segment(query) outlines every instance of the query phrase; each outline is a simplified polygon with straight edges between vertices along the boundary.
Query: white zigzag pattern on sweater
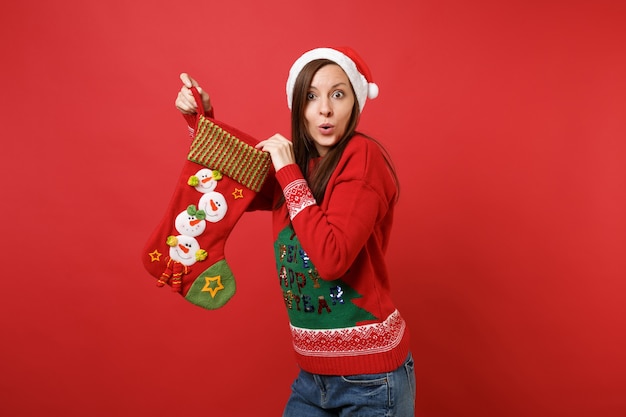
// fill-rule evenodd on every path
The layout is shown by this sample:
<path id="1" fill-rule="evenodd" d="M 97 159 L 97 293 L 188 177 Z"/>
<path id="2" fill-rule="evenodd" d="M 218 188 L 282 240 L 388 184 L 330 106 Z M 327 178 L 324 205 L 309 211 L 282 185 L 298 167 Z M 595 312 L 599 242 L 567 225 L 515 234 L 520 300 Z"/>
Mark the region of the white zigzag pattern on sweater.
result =
<path id="1" fill-rule="evenodd" d="M 306 356 L 328 357 L 337 356 L 355 356 L 379 353 L 389 351 L 398 346 L 402 339 L 406 326 L 405 322 L 396 309 L 386 320 L 380 323 L 339 329 L 312 330 L 291 326 L 294 349 L 300 354 Z"/>

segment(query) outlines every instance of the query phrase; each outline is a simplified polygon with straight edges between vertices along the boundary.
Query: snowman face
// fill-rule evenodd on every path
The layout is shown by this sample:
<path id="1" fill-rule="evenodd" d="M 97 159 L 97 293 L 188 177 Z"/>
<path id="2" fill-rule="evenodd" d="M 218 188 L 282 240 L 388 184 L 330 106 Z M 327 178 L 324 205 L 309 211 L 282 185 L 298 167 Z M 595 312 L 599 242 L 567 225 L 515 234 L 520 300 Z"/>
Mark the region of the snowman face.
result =
<path id="1" fill-rule="evenodd" d="M 206 221 L 198 219 L 195 215 L 190 215 L 187 211 L 183 211 L 176 217 L 175 222 L 175 227 L 178 232 L 182 235 L 190 236 L 195 237 L 201 235 L 204 231 L 206 227 Z"/>
<path id="2" fill-rule="evenodd" d="M 219 221 L 223 219 L 226 214 L 227 210 L 227 205 L 226 201 L 224 197 L 221 193 L 215 192 L 208 192 L 202 196 L 197 207 L 202 210 L 206 213 L 206 221 L 214 223 Z"/>
<path id="3" fill-rule="evenodd" d="M 213 191 L 217 185 L 217 181 L 213 177 L 212 170 L 206 168 L 202 168 L 194 175 L 198 178 L 199 182 L 197 186 L 194 186 L 196 190 L 202 193 L 207 193 Z"/>
<path id="4" fill-rule="evenodd" d="M 178 235 L 177 238 L 178 241 L 176 246 L 170 247 L 169 255 L 172 259 L 181 263 L 186 266 L 192 266 L 196 261 L 196 252 L 200 250 L 200 245 L 194 237 L 182 235 Z"/>

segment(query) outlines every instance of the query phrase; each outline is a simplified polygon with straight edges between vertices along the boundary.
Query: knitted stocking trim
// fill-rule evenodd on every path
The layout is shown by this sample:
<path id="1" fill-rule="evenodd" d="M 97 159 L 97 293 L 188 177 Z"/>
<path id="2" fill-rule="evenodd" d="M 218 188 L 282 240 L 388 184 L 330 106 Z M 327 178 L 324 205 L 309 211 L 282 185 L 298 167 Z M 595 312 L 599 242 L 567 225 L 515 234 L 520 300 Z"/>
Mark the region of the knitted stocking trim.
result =
<path id="1" fill-rule="evenodd" d="M 250 189 L 256 192 L 260 191 L 270 169 L 271 163 L 269 154 L 254 148 L 204 116 L 200 115 L 197 125 L 195 137 L 191 145 L 188 160 L 218 171 Z"/>

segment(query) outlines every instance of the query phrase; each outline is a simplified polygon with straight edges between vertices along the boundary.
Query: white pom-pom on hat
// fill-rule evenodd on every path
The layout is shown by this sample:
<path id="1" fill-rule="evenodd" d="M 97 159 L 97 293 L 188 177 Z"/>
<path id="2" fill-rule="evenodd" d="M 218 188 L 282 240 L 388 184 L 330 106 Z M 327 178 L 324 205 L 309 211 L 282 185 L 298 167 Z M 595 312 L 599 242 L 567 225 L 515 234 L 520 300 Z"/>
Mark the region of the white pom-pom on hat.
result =
<path id="1" fill-rule="evenodd" d="M 355 51 L 348 47 L 337 47 L 335 48 L 317 48 L 306 52 L 295 61 L 290 70 L 286 86 L 287 99 L 289 108 L 292 108 L 293 91 L 296 79 L 305 65 L 314 60 L 319 59 L 328 59 L 334 62 L 342 68 L 348 77 L 353 87 L 360 110 L 362 112 L 367 99 L 375 99 L 379 94 L 379 90 L 378 85 L 373 82 L 372 76 L 370 70 L 362 59 Z"/>
<path id="2" fill-rule="evenodd" d="M 372 82 L 370 82 L 368 88 L 368 98 L 371 99 L 375 99 L 377 96 L 378 98 L 379 90 L 378 85 Z"/>

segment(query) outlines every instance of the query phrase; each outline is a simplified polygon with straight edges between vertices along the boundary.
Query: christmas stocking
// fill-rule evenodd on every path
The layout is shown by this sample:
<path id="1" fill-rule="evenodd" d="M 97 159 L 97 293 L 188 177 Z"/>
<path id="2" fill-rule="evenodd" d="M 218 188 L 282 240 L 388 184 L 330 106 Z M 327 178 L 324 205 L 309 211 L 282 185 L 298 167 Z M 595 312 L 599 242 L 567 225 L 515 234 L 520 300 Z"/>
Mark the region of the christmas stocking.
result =
<path id="1" fill-rule="evenodd" d="M 253 148 L 257 141 L 244 133 L 224 124 L 199 114 L 193 140 L 173 195 L 164 217 L 149 239 L 143 251 L 143 263 L 148 272 L 157 279 L 157 286 L 161 287 L 166 285 L 192 303 L 204 308 L 213 309 L 221 307 L 234 295 L 236 288 L 235 279 L 224 255 L 225 243 L 232 229 L 262 186 L 271 165 L 269 154 Z M 201 109 L 199 95 L 194 91 Z"/>

